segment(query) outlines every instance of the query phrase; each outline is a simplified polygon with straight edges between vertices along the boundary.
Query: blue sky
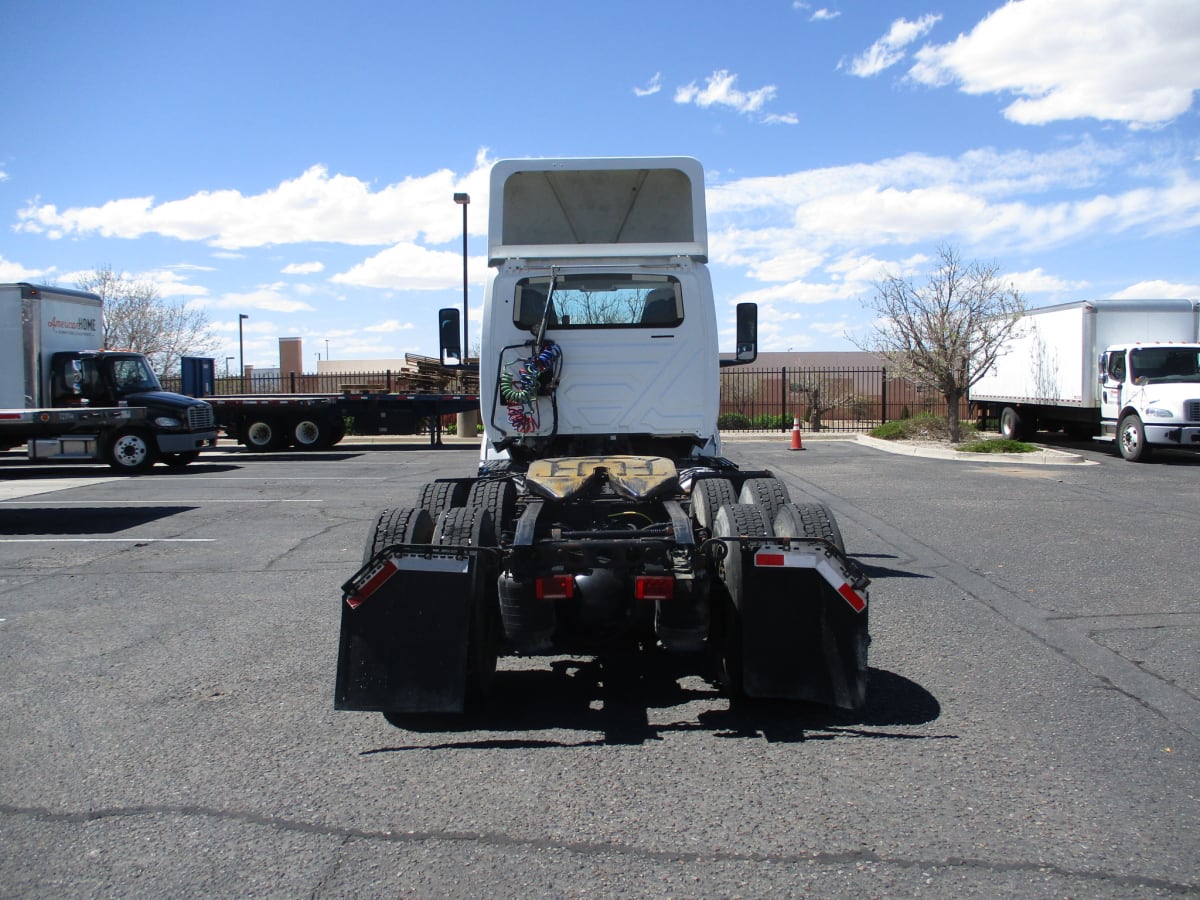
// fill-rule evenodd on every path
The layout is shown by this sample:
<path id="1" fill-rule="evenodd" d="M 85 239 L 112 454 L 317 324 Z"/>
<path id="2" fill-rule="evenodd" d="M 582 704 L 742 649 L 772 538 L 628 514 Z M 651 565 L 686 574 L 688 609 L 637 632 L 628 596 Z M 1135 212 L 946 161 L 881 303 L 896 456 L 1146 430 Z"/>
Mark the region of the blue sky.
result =
<path id="1" fill-rule="evenodd" d="M 486 276 L 487 173 L 494 160 L 511 157 L 689 155 L 706 167 L 712 271 L 720 321 L 731 326 L 736 301 L 759 302 L 762 350 L 853 350 L 846 337 L 869 326 L 862 302 L 885 271 L 921 276 L 942 243 L 971 259 L 992 260 L 1033 306 L 1097 297 L 1200 296 L 1200 4 L 1193 0 L 827 0 L 541 2 L 365 2 L 0 0 L 7 67 L 0 95 L 0 279 L 75 285 L 79 274 L 103 265 L 155 282 L 162 295 L 201 306 L 213 326 L 217 362 L 237 353 L 237 315 L 245 313 L 245 362 L 262 368 L 277 365 L 279 336 L 302 336 L 307 361 L 399 357 L 406 351 L 436 355 L 435 310 L 462 302 L 462 215 L 451 194 L 468 191 L 471 313 L 477 316 Z"/>

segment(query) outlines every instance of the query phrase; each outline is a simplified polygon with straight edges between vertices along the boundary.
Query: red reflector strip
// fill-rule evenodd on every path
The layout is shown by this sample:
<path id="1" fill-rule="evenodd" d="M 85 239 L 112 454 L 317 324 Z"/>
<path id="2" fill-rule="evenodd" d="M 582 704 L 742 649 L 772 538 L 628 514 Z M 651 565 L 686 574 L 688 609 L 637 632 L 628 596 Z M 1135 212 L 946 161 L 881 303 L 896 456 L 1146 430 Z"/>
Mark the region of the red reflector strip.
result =
<path id="1" fill-rule="evenodd" d="M 838 593 L 842 596 L 855 612 L 861 613 L 866 607 L 866 601 L 848 584 L 844 583 L 837 589 Z"/>
<path id="2" fill-rule="evenodd" d="M 654 601 L 673 599 L 675 583 L 674 578 L 670 576 L 638 576 L 635 580 L 635 599 L 640 600 Z"/>
<path id="3" fill-rule="evenodd" d="M 357 590 L 345 596 L 345 601 L 351 609 L 356 609 L 382 586 L 398 569 L 392 560 L 388 560 Z"/>
<path id="4" fill-rule="evenodd" d="M 755 558 L 755 566 L 777 567 L 781 567 L 785 566 L 785 557 L 783 553 L 775 553 L 759 552 Z"/>
<path id="5" fill-rule="evenodd" d="M 540 600 L 556 600 L 573 598 L 575 590 L 574 576 L 568 575 L 551 576 L 535 578 L 535 597 Z"/>

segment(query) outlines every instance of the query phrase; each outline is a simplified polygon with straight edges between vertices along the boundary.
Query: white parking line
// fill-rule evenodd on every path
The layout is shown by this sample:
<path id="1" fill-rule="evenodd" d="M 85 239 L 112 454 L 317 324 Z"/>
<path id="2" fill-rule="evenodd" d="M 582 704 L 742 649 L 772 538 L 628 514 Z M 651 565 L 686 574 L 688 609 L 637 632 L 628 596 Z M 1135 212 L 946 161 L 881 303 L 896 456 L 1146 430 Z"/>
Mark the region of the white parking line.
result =
<path id="1" fill-rule="evenodd" d="M 0 543 L 88 543 L 121 542 L 144 543 L 169 543 L 173 542 L 184 543 L 215 542 L 216 539 L 153 538 L 139 537 L 113 538 L 65 538 L 43 537 L 41 538 L 0 538 Z"/>

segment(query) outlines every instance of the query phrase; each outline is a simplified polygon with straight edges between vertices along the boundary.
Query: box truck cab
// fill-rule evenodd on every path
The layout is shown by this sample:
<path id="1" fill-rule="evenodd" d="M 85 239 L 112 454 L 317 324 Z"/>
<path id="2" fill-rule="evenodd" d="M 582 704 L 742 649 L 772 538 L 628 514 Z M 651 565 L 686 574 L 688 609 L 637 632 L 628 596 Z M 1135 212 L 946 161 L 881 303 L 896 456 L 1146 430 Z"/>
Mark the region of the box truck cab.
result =
<path id="1" fill-rule="evenodd" d="M 31 460 L 102 459 L 120 471 L 141 472 L 160 460 L 170 466 L 182 466 L 196 458 L 202 448 L 216 441 L 212 407 L 200 400 L 165 391 L 142 353 L 103 350 L 102 298 L 90 293 L 21 283 L 0 286 L 0 406 L 13 413 L 8 420 L 15 424 L 2 434 L 10 447 L 27 441 Z M 135 415 L 103 417 L 96 410 L 141 410 Z"/>
<path id="2" fill-rule="evenodd" d="M 1195 449 L 1200 450 L 1200 344 L 1138 344 L 1110 346 L 1100 354 L 1098 361 L 1102 419 L 1110 428 L 1115 425 L 1115 437 L 1122 455 L 1131 459 L 1139 458 L 1155 445 Z"/>

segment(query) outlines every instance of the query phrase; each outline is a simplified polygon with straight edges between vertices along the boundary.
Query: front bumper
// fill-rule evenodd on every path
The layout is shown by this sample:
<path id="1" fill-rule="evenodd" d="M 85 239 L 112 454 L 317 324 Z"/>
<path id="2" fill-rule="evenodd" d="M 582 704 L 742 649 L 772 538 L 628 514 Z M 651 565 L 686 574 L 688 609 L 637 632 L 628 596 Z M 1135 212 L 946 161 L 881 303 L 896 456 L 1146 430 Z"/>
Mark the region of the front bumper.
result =
<path id="1" fill-rule="evenodd" d="M 1144 428 L 1148 444 L 1176 446 L 1187 448 L 1200 449 L 1200 426 L 1160 425 L 1145 423 Z"/>
<path id="2" fill-rule="evenodd" d="M 157 433 L 157 445 L 160 453 L 171 453 L 192 452 L 214 444 L 217 438 L 217 430 L 186 433 Z"/>

